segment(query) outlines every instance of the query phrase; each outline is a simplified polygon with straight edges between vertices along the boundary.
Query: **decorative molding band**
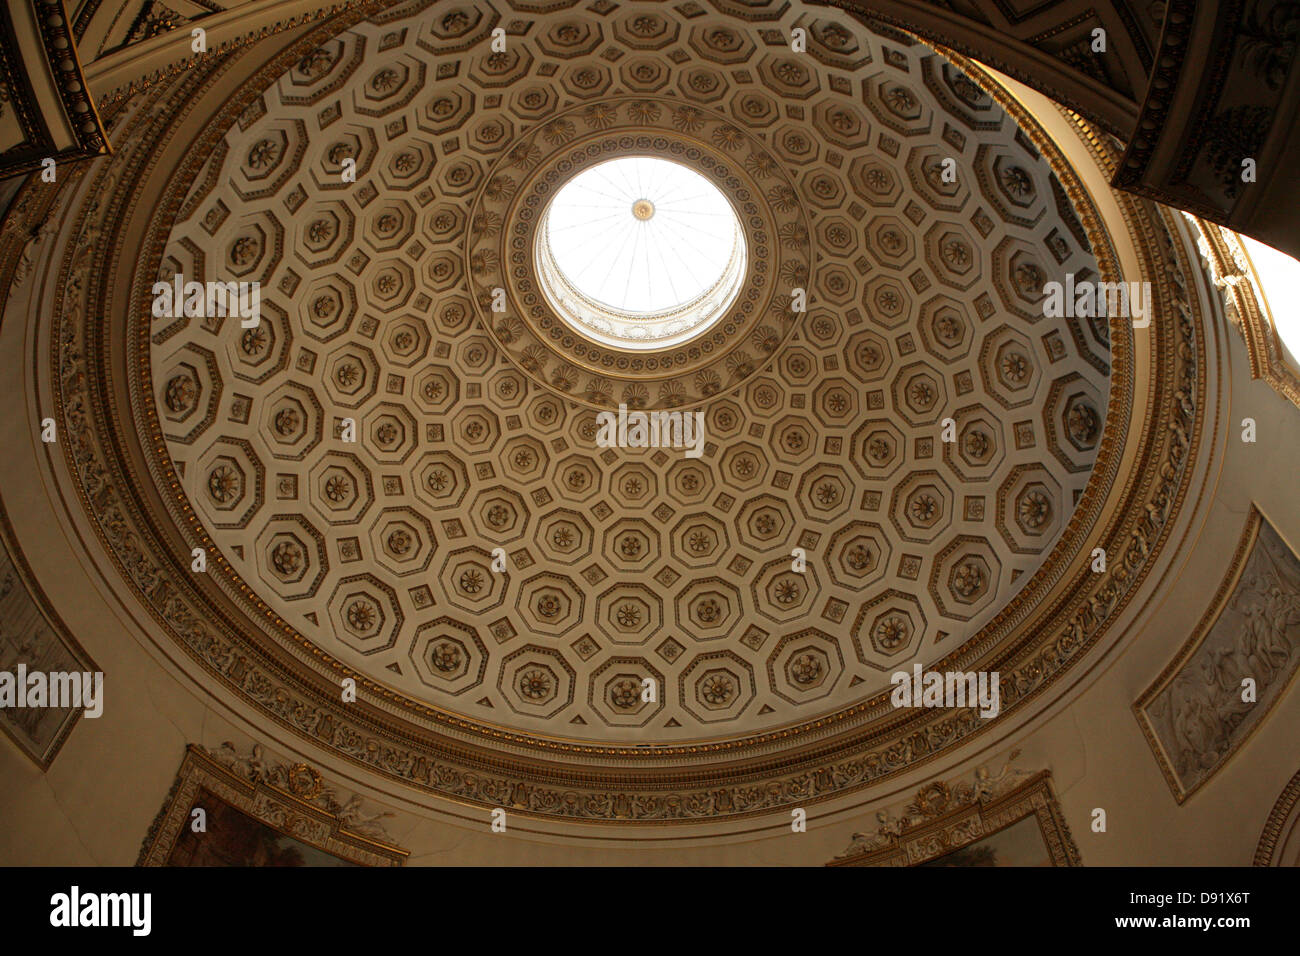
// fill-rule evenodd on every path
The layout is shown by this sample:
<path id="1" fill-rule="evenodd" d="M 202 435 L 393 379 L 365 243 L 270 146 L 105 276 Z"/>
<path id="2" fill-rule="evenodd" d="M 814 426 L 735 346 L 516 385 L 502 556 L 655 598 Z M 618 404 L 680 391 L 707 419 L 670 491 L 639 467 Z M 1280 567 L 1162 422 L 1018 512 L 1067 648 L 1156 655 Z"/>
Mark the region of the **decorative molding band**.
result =
<path id="1" fill-rule="evenodd" d="M 1137 129 L 1113 185 L 1221 224 L 1248 224 L 1252 207 L 1243 189 L 1242 160 L 1263 157 L 1271 141 L 1279 150 L 1290 128 L 1279 109 L 1296 68 L 1294 35 L 1300 15 L 1292 3 L 1248 3 L 1244 0 L 1199 5 L 1189 0 L 1174 0 L 1169 4 L 1160 52 Z M 1267 190 L 1267 175 L 1259 187 Z M 1196 61 L 1187 70 L 1189 56 Z"/>
<path id="2" fill-rule="evenodd" d="M 1137 125 L 1138 132 L 1131 139 L 1112 182 L 1115 187 L 1133 190 L 1138 189 L 1143 175 L 1155 150 L 1158 134 L 1165 126 L 1174 93 L 1181 77 L 1195 9 L 1195 0 L 1170 0 L 1167 4 L 1158 57 Z"/>
<path id="3" fill-rule="evenodd" d="M 1300 808 L 1300 772 L 1297 772 L 1289 781 L 1271 810 L 1261 833 L 1251 865 L 1263 867 L 1282 865 L 1282 861 L 1274 857 L 1279 848 L 1288 836 L 1295 831 L 1297 823 L 1297 808 Z"/>
<path id="4" fill-rule="evenodd" d="M 76 134 L 80 151 L 88 157 L 112 152 L 101 119 L 87 88 L 85 77 L 75 43 L 70 32 L 67 12 L 63 0 L 34 0 L 46 57 L 53 74 L 62 104 Z"/>
<path id="5" fill-rule="evenodd" d="M 212 67 L 223 60 L 229 60 L 230 54 L 244 52 L 266 38 L 322 21 L 333 23 L 331 34 L 391 5 L 396 0 L 339 0 L 339 2 L 324 4 L 307 13 L 277 21 L 215 44 L 202 53 L 195 53 L 134 79 L 122 86 L 116 87 L 100 98 L 100 107 L 106 117 L 110 117 L 134 96 L 173 79 L 187 71 Z"/>
<path id="6" fill-rule="evenodd" d="M 1060 102 L 1074 104 L 1088 119 L 1111 134 L 1128 138 L 1136 124 L 1139 107 L 1132 91 L 1146 88 L 1147 76 L 1140 72 L 1132 76 L 1121 70 L 1119 74 L 1131 89 L 1125 90 L 1083 68 L 1087 60 L 1071 53 L 1095 26 L 1114 27 L 1099 17 L 1093 7 L 1091 18 L 1078 16 L 1077 7 L 1062 11 L 1056 24 L 1024 37 L 1013 37 L 1008 43 L 1009 24 L 981 23 L 937 4 L 875 3 L 868 5 L 857 0 L 830 0 L 830 4 L 851 12 L 865 23 L 891 26 L 906 43 L 905 31 L 979 60 Z M 1110 10 L 1125 29 L 1108 29 L 1113 36 L 1126 35 L 1139 62 L 1145 64 L 1148 44 L 1131 19 L 1119 12 L 1125 5 L 1116 3 Z M 1063 33 L 1069 36 L 1069 46 L 1060 42 Z M 1050 7 L 1051 3 L 1035 8 L 1035 13 Z"/>

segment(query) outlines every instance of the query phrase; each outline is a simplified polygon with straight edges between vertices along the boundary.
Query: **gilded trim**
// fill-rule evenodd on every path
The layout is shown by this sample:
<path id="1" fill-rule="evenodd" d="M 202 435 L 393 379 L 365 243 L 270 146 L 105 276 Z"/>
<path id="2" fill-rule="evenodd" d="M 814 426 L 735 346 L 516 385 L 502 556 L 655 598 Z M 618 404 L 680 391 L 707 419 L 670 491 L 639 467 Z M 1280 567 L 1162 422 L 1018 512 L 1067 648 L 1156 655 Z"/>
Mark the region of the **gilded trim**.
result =
<path id="1" fill-rule="evenodd" d="M 1300 772 L 1297 772 L 1289 781 L 1271 810 L 1261 833 L 1252 862 L 1253 866 L 1265 867 L 1276 865 L 1274 857 L 1283 836 L 1282 828 L 1300 803 Z"/>

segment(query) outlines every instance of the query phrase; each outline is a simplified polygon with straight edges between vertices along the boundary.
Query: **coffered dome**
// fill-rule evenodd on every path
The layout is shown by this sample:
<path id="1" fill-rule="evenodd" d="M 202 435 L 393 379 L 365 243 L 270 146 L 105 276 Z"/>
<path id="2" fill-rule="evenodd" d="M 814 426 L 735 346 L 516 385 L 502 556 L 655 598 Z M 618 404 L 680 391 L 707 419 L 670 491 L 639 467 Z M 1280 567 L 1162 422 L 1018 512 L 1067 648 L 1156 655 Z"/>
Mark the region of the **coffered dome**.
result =
<path id="1" fill-rule="evenodd" d="M 892 673 L 1007 633 L 996 621 L 1054 551 L 1088 482 L 1106 419 L 1111 354 L 1105 320 L 1043 317 L 1045 284 L 1105 272 L 1069 196 L 1087 202 L 1027 116 L 1017 121 L 972 77 L 937 53 L 823 10 L 780 15 L 810 28 L 810 57 L 770 41 L 771 23 L 657 7 L 596 17 L 557 14 L 515 24 L 487 3 L 454 9 L 402 7 L 323 39 L 269 79 L 169 189 L 178 211 L 162 245 L 157 276 L 261 282 L 263 323 L 241 331 L 232 319 L 153 319 L 138 371 L 161 484 L 182 490 L 170 503 L 175 521 L 211 536 L 223 577 L 267 636 L 322 653 L 396 701 L 541 740 L 674 746 L 828 720 L 882 692 Z M 598 448 L 596 411 L 617 406 L 700 410 L 707 444 L 698 460 L 673 450 Z M 499 21 L 511 35 L 504 53 L 476 44 Z"/>

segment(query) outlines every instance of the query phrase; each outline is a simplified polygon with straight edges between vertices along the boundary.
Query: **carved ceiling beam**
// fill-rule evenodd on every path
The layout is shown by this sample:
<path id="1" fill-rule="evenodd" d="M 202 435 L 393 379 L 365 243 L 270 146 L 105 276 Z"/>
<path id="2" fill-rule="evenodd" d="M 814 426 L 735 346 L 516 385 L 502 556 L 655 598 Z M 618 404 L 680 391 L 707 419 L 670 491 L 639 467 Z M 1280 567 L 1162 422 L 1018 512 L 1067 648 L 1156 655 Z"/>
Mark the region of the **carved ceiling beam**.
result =
<path id="1" fill-rule="evenodd" d="M 0 179 L 21 174 L 58 164 L 102 155 L 111 151 L 103 127 L 87 87 L 62 0 L 23 0 L 0 7 Z"/>
<path id="2" fill-rule="evenodd" d="M 1300 8 L 1267 0 L 1234 0 L 1220 4 L 1197 4 L 1191 0 L 1177 0 L 1169 5 L 1156 67 L 1135 134 L 1112 185 L 1185 210 L 1256 238 L 1294 256 L 1300 256 L 1300 235 L 1294 215 L 1300 187 L 1286 161 L 1300 145 L 1300 70 L 1295 69 L 1295 32 L 1300 23 Z"/>
<path id="3" fill-rule="evenodd" d="M 1140 93 L 1146 87 L 1152 64 L 1151 45 L 1155 26 L 1128 3 L 1104 3 L 1085 6 L 1069 3 L 1049 3 L 1023 15 L 1003 0 L 952 5 L 956 10 L 914 0 L 888 0 L 868 4 L 857 0 L 828 0 L 828 4 L 844 9 L 869 22 L 892 26 L 981 61 L 1061 102 L 1110 133 L 1127 141 L 1137 125 Z M 1105 29 L 1107 53 L 1092 53 L 1093 31 Z"/>

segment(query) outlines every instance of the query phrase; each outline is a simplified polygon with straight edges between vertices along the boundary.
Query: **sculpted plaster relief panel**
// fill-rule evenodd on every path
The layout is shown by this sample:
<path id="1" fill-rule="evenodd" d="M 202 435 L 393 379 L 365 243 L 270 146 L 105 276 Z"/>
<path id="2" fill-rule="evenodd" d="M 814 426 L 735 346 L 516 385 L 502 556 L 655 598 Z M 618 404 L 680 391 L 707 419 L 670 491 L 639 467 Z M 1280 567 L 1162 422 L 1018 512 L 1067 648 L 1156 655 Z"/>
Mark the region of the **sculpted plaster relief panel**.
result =
<path id="1" fill-rule="evenodd" d="M 1216 774 L 1266 717 L 1300 667 L 1300 560 L 1261 514 L 1254 508 L 1226 578 L 1204 618 L 1175 660 L 1135 705 L 1135 710 L 1175 797 L 1182 802 Z M 1246 680 L 1254 683 L 1255 698 L 1244 701 Z"/>
<path id="2" fill-rule="evenodd" d="M 0 502 L 0 671 L 19 675 L 18 667 L 23 665 L 27 674 L 83 674 L 96 672 L 97 668 L 68 631 L 33 578 L 16 544 L 4 505 Z M 85 711 L 86 707 L 16 706 L 16 700 L 6 700 L 0 711 L 0 726 L 19 749 L 43 769 L 47 769 Z M 102 696 L 96 707 L 102 711 Z"/>

